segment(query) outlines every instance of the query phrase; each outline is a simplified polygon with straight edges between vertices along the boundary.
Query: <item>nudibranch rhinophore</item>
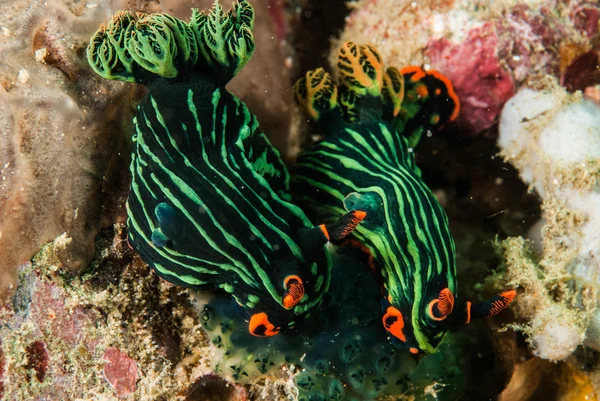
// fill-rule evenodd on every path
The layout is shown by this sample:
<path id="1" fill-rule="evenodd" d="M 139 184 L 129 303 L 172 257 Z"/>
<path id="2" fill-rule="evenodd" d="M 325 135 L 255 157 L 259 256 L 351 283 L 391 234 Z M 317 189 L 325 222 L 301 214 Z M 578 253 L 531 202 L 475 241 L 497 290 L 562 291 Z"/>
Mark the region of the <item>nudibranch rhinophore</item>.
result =
<path id="1" fill-rule="evenodd" d="M 107 79 L 142 83 L 149 89 L 134 117 L 134 148 L 130 167 L 132 179 L 127 205 L 128 242 L 162 278 L 170 282 L 197 289 L 218 288 L 228 292 L 248 314 L 250 333 L 256 336 L 272 336 L 306 318 L 321 301 L 329 286 L 332 262 L 325 245 L 330 240 L 338 240 L 349 233 L 366 215 L 357 210 L 345 214 L 333 224 L 314 227 L 299 208 L 288 202 L 289 175 L 278 153 L 259 129 L 257 121 L 242 102 L 225 89 L 225 85 L 249 61 L 254 49 L 253 31 L 254 10 L 246 0 L 240 0 L 226 13 L 217 0 L 209 14 L 193 10 L 190 24 L 165 14 L 116 13 L 106 28 L 102 26 L 92 38 L 88 50 L 88 60 L 95 72 Z"/>
<path id="2" fill-rule="evenodd" d="M 340 49 L 338 61 L 339 85 L 321 68 L 309 72 L 295 84 L 295 97 L 306 113 L 324 128 L 325 138 L 300 155 L 292 179 L 292 191 L 298 204 L 319 218 L 330 219 L 346 211 L 359 210 L 366 212 L 366 217 L 349 240 L 369 254 L 369 263 L 383 281 L 383 324 L 397 347 L 409 349 L 413 353 L 435 351 L 449 328 L 460 323 L 469 323 L 471 319 L 491 316 L 508 306 L 516 294 L 512 289 L 476 306 L 467 301 L 455 307 L 456 290 L 455 245 L 449 229 L 447 216 L 438 201 L 423 181 L 412 150 L 423 134 L 456 118 L 459 110 L 459 101 L 449 80 L 436 71 L 412 66 L 400 70 L 393 68 L 383 69 L 381 57 L 374 47 L 347 42 Z"/>

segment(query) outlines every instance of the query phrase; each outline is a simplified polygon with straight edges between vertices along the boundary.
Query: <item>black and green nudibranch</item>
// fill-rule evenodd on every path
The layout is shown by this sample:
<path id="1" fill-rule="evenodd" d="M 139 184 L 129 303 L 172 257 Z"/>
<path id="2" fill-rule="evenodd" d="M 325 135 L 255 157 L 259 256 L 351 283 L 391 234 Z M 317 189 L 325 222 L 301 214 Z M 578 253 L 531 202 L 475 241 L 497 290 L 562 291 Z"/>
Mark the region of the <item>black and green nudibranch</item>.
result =
<path id="1" fill-rule="evenodd" d="M 449 328 L 459 323 L 468 323 L 471 319 L 493 315 L 507 306 L 515 296 L 515 291 L 507 291 L 481 304 L 473 305 L 469 302 L 455 305 L 457 291 L 455 257 L 455 246 L 444 210 L 422 179 L 412 151 L 424 134 L 456 118 L 459 110 L 459 101 L 449 80 L 436 71 L 413 67 L 383 69 L 381 56 L 373 47 L 346 42 L 340 50 L 337 67 L 339 78 L 338 86 L 322 68 L 309 72 L 295 84 L 295 98 L 308 115 L 319 123 L 325 134 L 324 139 L 299 156 L 292 178 L 292 191 L 298 204 L 319 218 L 331 219 L 347 211 L 363 210 L 366 216 L 349 241 L 369 254 L 369 264 L 383 282 L 382 322 L 395 344 L 414 353 L 435 351 Z"/>
<path id="2" fill-rule="evenodd" d="M 165 14 L 134 14 L 118 11 L 106 27 L 101 27 L 91 40 L 88 50 L 88 60 L 95 72 L 107 79 L 142 83 L 149 89 L 134 117 L 134 148 L 130 167 L 132 179 L 127 205 L 128 240 L 133 249 L 167 281 L 195 289 L 216 288 L 227 291 L 248 314 L 250 333 L 257 336 L 271 336 L 289 328 L 310 315 L 328 289 L 331 275 L 331 261 L 325 245 L 330 240 L 339 240 L 353 229 L 365 215 L 362 211 L 347 212 L 333 224 L 314 227 L 300 209 L 289 202 L 289 175 L 278 153 L 259 129 L 257 121 L 242 102 L 225 89 L 225 85 L 249 61 L 254 49 L 253 32 L 254 12 L 247 0 L 240 0 L 226 13 L 217 0 L 209 14 L 194 9 L 189 23 Z"/>

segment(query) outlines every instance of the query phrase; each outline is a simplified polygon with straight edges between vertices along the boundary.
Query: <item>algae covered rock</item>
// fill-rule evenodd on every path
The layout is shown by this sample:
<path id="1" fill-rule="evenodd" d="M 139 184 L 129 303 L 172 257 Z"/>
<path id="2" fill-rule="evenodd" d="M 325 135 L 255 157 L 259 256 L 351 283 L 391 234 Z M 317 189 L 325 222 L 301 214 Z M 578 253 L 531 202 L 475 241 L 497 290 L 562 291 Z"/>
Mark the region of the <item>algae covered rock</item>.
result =
<path id="1" fill-rule="evenodd" d="M 508 102 L 502 114 L 499 143 L 504 157 L 518 168 L 524 181 L 529 182 L 542 199 L 543 219 L 533 236 L 538 239 L 538 255 L 530 249 L 531 245 L 519 239 L 509 239 L 502 242 L 503 253 L 507 266 L 507 274 L 504 280 L 522 285 L 525 289 L 523 301 L 517 308 L 518 314 L 530 321 L 526 329 L 534 354 L 549 360 L 562 360 L 569 356 L 583 341 L 587 327 L 590 333 L 586 344 L 597 349 L 594 321 L 594 310 L 598 305 L 598 278 L 600 242 L 600 195 L 597 184 L 600 173 L 600 106 L 578 95 L 570 95 L 551 82 L 539 90 L 524 89 Z"/>

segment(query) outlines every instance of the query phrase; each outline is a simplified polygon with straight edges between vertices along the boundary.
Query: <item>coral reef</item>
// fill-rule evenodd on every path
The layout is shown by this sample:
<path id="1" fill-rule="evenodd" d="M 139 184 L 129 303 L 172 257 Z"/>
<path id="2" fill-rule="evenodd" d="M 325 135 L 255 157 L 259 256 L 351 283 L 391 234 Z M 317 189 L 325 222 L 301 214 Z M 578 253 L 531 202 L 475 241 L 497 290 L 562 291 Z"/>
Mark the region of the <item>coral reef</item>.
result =
<path id="1" fill-rule="evenodd" d="M 521 2 L 512 0 L 495 1 L 485 6 L 469 1 L 424 1 L 363 0 L 352 4 L 353 11 L 339 40 L 333 43 L 334 50 L 342 42 L 349 40 L 364 42 L 377 46 L 386 60 L 395 65 L 421 65 L 439 70 L 452 81 L 463 106 L 459 121 L 463 126 L 463 133 L 477 133 L 491 127 L 498 118 L 503 105 L 528 77 L 547 74 L 561 78 L 574 60 L 592 49 L 594 36 L 598 33 L 600 4 L 586 0 L 538 2 L 534 1 Z"/>
<path id="2" fill-rule="evenodd" d="M 20 268 L 18 289 L 10 301 L 2 305 L 0 334 L 5 361 L 3 378 L 4 400 L 79 399 L 98 397 L 113 399 L 134 392 L 141 399 L 183 399 L 189 386 L 207 371 L 201 358 L 194 357 L 206 349 L 207 342 L 197 313 L 187 292 L 159 279 L 127 247 L 123 225 L 102 232 L 97 241 L 96 255 L 88 271 L 79 278 L 69 278 L 69 272 L 58 256 L 65 246 L 65 235 L 44 247 L 31 263 Z M 197 376 L 189 377 L 194 368 Z"/>
<path id="3" fill-rule="evenodd" d="M 262 400 L 317 399 L 329 395 L 337 399 L 372 399 L 377 395 L 391 394 L 402 399 L 428 400 L 433 393 L 439 400 L 474 399 L 482 394 L 491 397 L 501 388 L 504 378 L 502 371 L 496 369 L 491 345 L 482 334 L 484 327 L 475 324 L 458 335 L 450 333 L 438 353 L 416 359 L 408 353 L 397 351 L 386 339 L 377 316 L 379 305 L 376 292 L 378 285 L 358 252 L 350 247 L 334 252 L 334 263 L 347 268 L 335 270 L 333 289 L 325 305 L 312 324 L 300 327 L 296 336 L 277 336 L 267 340 L 249 336 L 246 324 L 235 303 L 225 297 L 212 297 L 207 293 L 192 295 L 188 291 L 161 280 L 128 248 L 123 225 L 114 228 L 102 231 L 97 240 L 95 256 L 88 271 L 79 278 L 71 278 L 57 255 L 65 245 L 64 235 L 44 247 L 30 265 L 21 267 L 18 290 L 11 302 L 2 305 L 0 334 L 2 341 L 0 348 L 4 399 L 83 399 L 97 397 L 111 401 L 131 392 L 139 400 Z M 357 293 L 358 286 L 369 291 Z M 370 299 L 360 294 L 374 294 Z M 475 365 L 486 369 L 471 369 Z"/>
<path id="4" fill-rule="evenodd" d="M 381 330 L 380 309 L 377 290 L 380 284 L 368 273 L 368 259 L 356 250 L 331 248 L 335 270 L 332 289 L 314 320 L 298 328 L 297 337 L 252 338 L 238 306 L 226 297 L 194 294 L 161 280 L 127 246 L 123 223 L 96 235 L 101 226 L 124 220 L 131 114 L 144 89 L 94 78 L 86 63 L 84 48 L 92 31 L 116 9 L 150 12 L 166 11 L 185 18 L 191 6 L 208 6 L 209 1 L 71 0 L 28 1 L 7 0 L 0 7 L 5 18 L 0 22 L 0 101 L 4 107 L 0 117 L 0 284 L 13 285 L 14 297 L 0 304 L 0 398 L 7 400 L 83 399 L 194 400 L 319 400 L 323 399 L 484 400 L 597 400 L 600 389 L 600 315 L 598 311 L 597 204 L 597 110 L 600 99 L 598 81 L 598 3 L 594 1 L 496 1 L 492 2 L 367 0 L 356 2 L 341 41 L 350 40 L 377 45 L 387 62 L 398 65 L 418 64 L 441 70 L 453 80 L 463 105 L 460 128 L 451 135 L 426 136 L 415 155 L 425 181 L 448 214 L 457 249 L 457 271 L 465 297 L 483 299 L 498 288 L 521 286 L 517 305 L 508 312 L 485 324 L 476 322 L 448 336 L 435 354 L 413 357 L 392 347 Z M 247 103 L 286 160 L 296 155 L 299 138 L 288 133 L 290 94 L 287 74 L 321 65 L 329 35 L 343 22 L 342 1 L 252 1 L 257 11 L 257 55 L 228 87 Z M 495 122 L 505 101 L 517 92 L 517 109 L 526 103 L 539 108 L 524 121 L 513 103 L 508 110 L 502 154 L 510 164 L 495 156 Z M 295 44 L 302 53 L 286 59 L 281 46 L 288 21 L 298 25 Z M 530 227 L 540 216 L 535 197 L 518 181 L 518 174 L 543 197 L 543 220 Z M 500 233 L 496 246 L 503 268 L 485 281 L 498 262 L 489 239 Z M 543 78 L 551 74 L 569 91 L 584 90 L 584 97 L 568 94 Z M 519 92 L 525 82 L 536 91 Z M 90 266 L 80 278 L 71 274 Z M 590 137 L 580 126 L 591 124 Z M 40 245 L 55 237 L 33 258 Z M 483 129 L 492 135 L 471 135 Z M 282 18 L 282 7 L 293 15 Z"/>
<path id="5" fill-rule="evenodd" d="M 518 304 L 516 314 L 528 322 L 524 329 L 535 356 L 554 361 L 566 359 L 585 340 L 585 346 L 600 349 L 597 333 L 597 317 L 600 257 L 600 239 L 598 228 L 600 224 L 600 195 L 597 184 L 600 172 L 600 107 L 580 94 L 571 95 L 552 81 L 545 81 L 538 84 L 537 90 L 524 88 L 509 101 L 502 113 L 499 142 L 504 157 L 518 168 L 521 176 L 542 197 L 543 221 L 531 229 L 530 236 L 535 243 L 528 242 L 521 238 L 510 237 L 498 244 L 505 261 L 506 271 L 502 281 L 522 286 L 525 291 Z"/>

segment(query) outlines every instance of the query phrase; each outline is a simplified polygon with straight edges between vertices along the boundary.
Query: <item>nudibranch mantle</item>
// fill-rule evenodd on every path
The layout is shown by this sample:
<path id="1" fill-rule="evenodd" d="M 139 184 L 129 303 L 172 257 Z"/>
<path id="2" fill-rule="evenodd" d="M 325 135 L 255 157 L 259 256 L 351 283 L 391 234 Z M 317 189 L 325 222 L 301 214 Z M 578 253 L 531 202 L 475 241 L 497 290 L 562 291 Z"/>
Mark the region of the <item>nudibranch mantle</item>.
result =
<path id="1" fill-rule="evenodd" d="M 219 288 L 230 294 L 248 316 L 250 333 L 256 336 L 272 336 L 292 327 L 320 303 L 329 286 L 332 263 L 326 245 L 329 240 L 339 240 L 356 226 L 364 215 L 360 210 L 346 213 L 333 224 L 314 227 L 300 209 L 289 202 L 289 175 L 278 153 L 259 129 L 257 121 L 242 102 L 225 89 L 225 84 L 246 64 L 254 50 L 253 32 L 254 12 L 247 0 L 240 0 L 226 13 L 217 1 L 208 14 L 194 10 L 190 24 L 165 14 L 138 14 L 136 19 L 130 12 L 116 12 L 107 28 L 101 27 L 91 40 L 88 50 L 88 58 L 93 69 L 104 78 L 143 83 L 149 91 L 138 107 L 135 119 L 134 148 L 130 167 L 132 179 L 127 205 L 128 240 L 132 248 L 167 281 L 196 289 Z"/>
<path id="2" fill-rule="evenodd" d="M 435 351 L 449 328 L 460 323 L 467 323 L 473 318 L 491 316 L 507 306 L 515 296 L 515 291 L 508 291 L 474 307 L 468 302 L 455 308 L 456 284 L 455 247 L 444 210 L 422 179 L 420 170 L 416 165 L 413 150 L 424 134 L 458 117 L 459 102 L 450 82 L 436 70 L 426 71 L 419 67 L 393 68 L 383 69 L 381 57 L 373 47 L 367 45 L 359 46 L 347 41 L 340 49 L 338 63 L 339 86 L 322 68 L 309 72 L 295 84 L 295 97 L 304 110 L 324 128 L 325 138 L 300 155 L 292 177 L 292 190 L 298 203 L 319 218 L 330 219 L 344 212 L 359 209 L 366 212 L 366 218 L 352 234 L 352 242 L 369 254 L 369 262 L 383 281 L 382 323 L 396 345 L 413 353 Z"/>

